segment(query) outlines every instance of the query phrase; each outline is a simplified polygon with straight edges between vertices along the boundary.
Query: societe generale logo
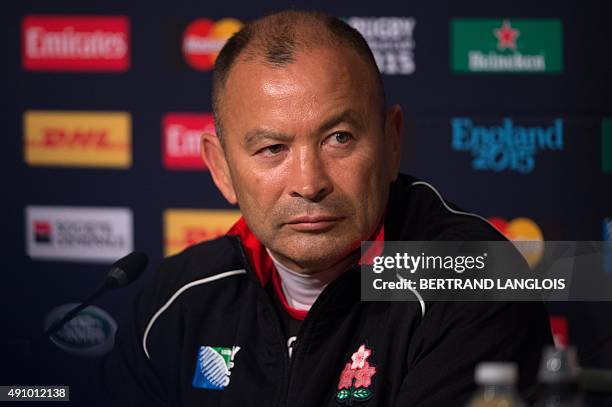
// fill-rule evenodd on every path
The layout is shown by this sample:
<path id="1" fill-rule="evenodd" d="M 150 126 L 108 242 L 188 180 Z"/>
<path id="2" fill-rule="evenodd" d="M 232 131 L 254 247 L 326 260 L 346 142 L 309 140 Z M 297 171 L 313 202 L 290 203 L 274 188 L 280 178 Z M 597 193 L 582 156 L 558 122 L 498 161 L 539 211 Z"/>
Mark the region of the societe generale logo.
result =
<path id="1" fill-rule="evenodd" d="M 242 27 L 242 23 L 238 20 L 231 18 L 225 18 L 216 22 L 206 18 L 201 18 L 195 20 L 188 25 L 183 34 L 182 47 L 182 52 L 186 62 L 192 69 L 203 71 L 208 71 L 213 68 L 216 58 L 219 52 L 229 38 Z"/>
<path id="2" fill-rule="evenodd" d="M 186 209 L 166 209 L 163 214 L 164 232 L 164 255 L 169 256 L 175 254 L 192 245 L 204 241 L 211 240 L 226 234 L 229 229 L 237 222 L 241 215 L 240 211 L 236 210 L 208 210 Z"/>
<path id="3" fill-rule="evenodd" d="M 171 170 L 206 170 L 200 151 L 201 145 L 201 136 L 203 132 L 215 133 L 214 119 L 212 114 L 204 113 L 166 113 L 162 119 L 162 159 L 164 167 Z"/>
<path id="4" fill-rule="evenodd" d="M 34 238 L 35 243 L 50 243 L 51 241 L 52 229 L 51 222 L 44 220 L 33 220 Z"/>
<path id="5" fill-rule="evenodd" d="M 127 71 L 130 66 L 130 45 L 129 20 L 127 16 L 29 15 L 22 18 L 22 65 L 25 70 L 44 71 L 111 71 L 120 72 Z"/>
<path id="6" fill-rule="evenodd" d="M 24 159 L 29 166 L 48 166 L 129 168 L 132 162 L 131 143 L 131 116 L 126 112 L 49 111 L 25 111 L 23 118 L 24 146 Z"/>
<path id="7" fill-rule="evenodd" d="M 78 207 L 56 206 L 27 206 L 25 210 L 26 250 L 31 259 L 42 260 L 79 261 L 110 264 L 133 250 L 133 217 L 131 209 L 124 207 Z"/>
<path id="8" fill-rule="evenodd" d="M 544 251 L 543 233 L 538 225 L 532 219 L 521 217 L 508 221 L 499 217 L 491 217 L 488 221 L 501 232 L 508 240 L 512 241 L 523 256 L 531 268 L 535 268 L 542 258 Z"/>

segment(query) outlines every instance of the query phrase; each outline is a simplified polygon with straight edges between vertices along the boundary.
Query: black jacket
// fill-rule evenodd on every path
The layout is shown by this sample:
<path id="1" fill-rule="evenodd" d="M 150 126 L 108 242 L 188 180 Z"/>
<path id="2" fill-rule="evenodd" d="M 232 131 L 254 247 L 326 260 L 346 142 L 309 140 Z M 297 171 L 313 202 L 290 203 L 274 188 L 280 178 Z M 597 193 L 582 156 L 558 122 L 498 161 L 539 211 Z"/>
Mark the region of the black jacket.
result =
<path id="1" fill-rule="evenodd" d="M 350 269 L 326 287 L 310 310 L 301 327 L 290 359 L 277 309 L 253 266 L 253 256 L 245 250 L 244 238 L 228 235 L 218 239 L 193 246 L 178 255 L 166 258 L 152 284 L 137 298 L 129 325 L 120 327 L 115 348 L 107 363 L 107 385 L 118 405 L 217 406 L 448 406 L 464 406 L 474 389 L 473 372 L 478 361 L 505 360 L 518 362 L 522 389 L 533 384 L 542 347 L 552 342 L 546 311 L 542 303 L 431 302 L 422 307 L 418 302 L 361 302 L 359 267 Z M 460 211 L 444 201 L 434 187 L 403 174 L 392 186 L 384 226 L 385 240 L 499 240 L 504 238 L 483 219 Z"/>

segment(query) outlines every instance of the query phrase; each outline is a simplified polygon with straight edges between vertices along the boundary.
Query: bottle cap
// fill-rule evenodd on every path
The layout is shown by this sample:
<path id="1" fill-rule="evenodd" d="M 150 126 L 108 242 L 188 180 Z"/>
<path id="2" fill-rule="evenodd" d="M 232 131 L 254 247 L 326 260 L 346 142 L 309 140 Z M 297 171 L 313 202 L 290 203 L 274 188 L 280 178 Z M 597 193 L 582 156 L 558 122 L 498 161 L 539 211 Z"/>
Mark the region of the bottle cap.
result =
<path id="1" fill-rule="evenodd" d="M 538 375 L 538 380 L 543 383 L 551 383 L 574 382 L 578 380 L 579 372 L 579 367 L 575 348 L 569 347 L 566 349 L 560 349 L 553 346 L 546 346 L 543 352 Z"/>
<path id="2" fill-rule="evenodd" d="M 515 363 L 505 362 L 482 362 L 477 365 L 475 373 L 475 382 L 482 385 L 495 384 L 515 385 L 518 377 L 518 371 Z"/>

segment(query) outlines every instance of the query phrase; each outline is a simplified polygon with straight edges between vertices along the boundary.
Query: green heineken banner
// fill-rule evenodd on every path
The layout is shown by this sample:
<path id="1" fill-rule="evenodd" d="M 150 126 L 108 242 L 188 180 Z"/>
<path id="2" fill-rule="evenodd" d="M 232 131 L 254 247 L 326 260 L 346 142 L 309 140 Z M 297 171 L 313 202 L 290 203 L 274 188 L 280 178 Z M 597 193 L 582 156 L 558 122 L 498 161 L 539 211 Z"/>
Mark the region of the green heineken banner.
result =
<path id="1" fill-rule="evenodd" d="M 453 19 L 451 23 L 451 67 L 454 72 L 463 73 L 559 73 L 563 70 L 562 55 L 562 25 L 560 19 Z"/>

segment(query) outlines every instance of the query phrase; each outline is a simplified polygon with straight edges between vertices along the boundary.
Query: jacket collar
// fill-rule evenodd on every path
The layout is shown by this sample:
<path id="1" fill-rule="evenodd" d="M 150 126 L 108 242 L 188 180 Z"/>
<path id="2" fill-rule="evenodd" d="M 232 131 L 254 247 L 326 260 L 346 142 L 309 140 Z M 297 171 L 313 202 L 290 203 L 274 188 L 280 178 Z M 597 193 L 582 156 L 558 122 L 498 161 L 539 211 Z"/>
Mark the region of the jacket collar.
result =
<path id="1" fill-rule="evenodd" d="M 302 320 L 306 319 L 307 311 L 295 309 L 289 305 L 282 291 L 280 279 L 272 260 L 268 254 L 265 248 L 250 229 L 242 216 L 230 229 L 227 233 L 229 235 L 237 235 L 240 239 L 245 252 L 252 268 L 255 272 L 262 286 L 265 287 L 271 278 L 274 290 L 288 314 L 295 319 Z M 380 254 L 379 245 L 366 250 L 359 263 L 370 263 L 372 257 Z M 377 241 L 384 241 L 385 234 L 384 229 L 384 219 L 380 224 L 370 240 Z"/>

